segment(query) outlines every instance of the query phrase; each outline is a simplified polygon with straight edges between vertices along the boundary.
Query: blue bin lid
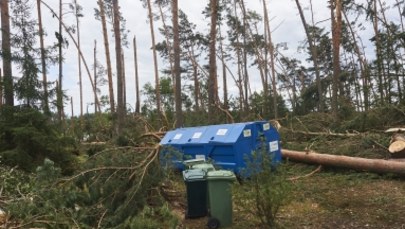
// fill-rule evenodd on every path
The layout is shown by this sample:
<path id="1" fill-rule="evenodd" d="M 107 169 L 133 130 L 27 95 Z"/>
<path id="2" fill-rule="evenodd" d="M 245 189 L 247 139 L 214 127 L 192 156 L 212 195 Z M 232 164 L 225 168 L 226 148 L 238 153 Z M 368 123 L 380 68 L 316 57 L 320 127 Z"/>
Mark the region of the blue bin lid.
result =
<path id="1" fill-rule="evenodd" d="M 224 170 L 216 170 L 214 171 L 208 171 L 206 177 L 207 180 L 227 180 L 232 181 L 236 180 L 236 176 L 235 175 L 232 171 Z"/>
<path id="2" fill-rule="evenodd" d="M 205 180 L 206 174 L 207 173 L 203 170 L 199 169 L 192 169 L 190 170 L 184 170 L 183 173 L 183 177 L 184 181 L 198 181 Z"/>

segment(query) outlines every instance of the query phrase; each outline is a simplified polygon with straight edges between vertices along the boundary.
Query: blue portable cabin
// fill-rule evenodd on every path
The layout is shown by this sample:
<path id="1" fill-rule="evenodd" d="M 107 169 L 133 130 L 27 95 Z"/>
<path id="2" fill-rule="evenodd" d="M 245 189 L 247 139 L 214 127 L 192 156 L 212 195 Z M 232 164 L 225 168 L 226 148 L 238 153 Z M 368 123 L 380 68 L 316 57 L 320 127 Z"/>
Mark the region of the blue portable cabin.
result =
<path id="1" fill-rule="evenodd" d="M 245 157 L 250 155 L 254 151 L 259 149 L 264 145 L 272 157 L 275 163 L 281 161 L 280 138 L 277 130 L 265 121 L 252 122 L 193 127 L 176 129 L 168 132 L 160 143 L 163 147 L 161 154 L 161 160 L 174 151 L 178 151 L 177 156 L 169 158 L 174 164 L 177 169 L 185 169 L 181 161 L 189 159 L 211 159 L 216 166 L 225 169 L 233 170 L 236 173 L 240 173 L 241 169 L 246 167 Z"/>

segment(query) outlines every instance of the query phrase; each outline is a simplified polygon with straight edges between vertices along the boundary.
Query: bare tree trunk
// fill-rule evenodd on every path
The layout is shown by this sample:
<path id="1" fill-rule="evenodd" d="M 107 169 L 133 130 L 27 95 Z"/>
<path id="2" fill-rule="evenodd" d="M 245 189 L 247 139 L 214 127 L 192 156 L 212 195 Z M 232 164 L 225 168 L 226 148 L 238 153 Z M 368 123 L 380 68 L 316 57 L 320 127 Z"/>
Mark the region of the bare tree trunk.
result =
<path id="1" fill-rule="evenodd" d="M 91 84 L 93 90 L 95 90 L 94 84 L 89 68 L 81 50 L 78 48 L 78 44 L 74 37 L 67 27 L 60 19 L 53 9 L 47 4 L 43 1 L 41 0 L 42 4 L 46 6 L 59 21 L 60 22 L 61 22 L 64 29 L 67 33 L 73 42 L 75 46 L 80 52 L 80 56 L 83 62 L 83 64 L 85 68 L 88 75 L 88 78 Z M 97 98 L 97 102 L 98 106 L 100 106 L 99 101 Z M 58 88 L 59 86 L 55 87 Z"/>
<path id="2" fill-rule="evenodd" d="M 97 62 L 97 42 L 98 41 L 94 40 L 94 47 L 93 58 L 94 64 L 93 62 L 94 68 L 94 84 L 95 88 L 94 93 L 94 109 L 95 115 L 98 112 L 97 107 L 96 99 L 97 97 L 98 88 L 97 81 L 98 83 L 97 67 L 98 69 Z"/>
<path id="3" fill-rule="evenodd" d="M 270 65 L 272 77 L 273 100 L 274 118 L 277 119 L 278 117 L 278 108 L 277 99 L 278 95 L 276 81 L 275 61 L 275 52 L 271 34 L 270 25 L 268 18 L 267 6 L 266 5 L 265 0 L 263 0 L 264 7 L 265 13 L 267 20 L 265 23 L 265 26 L 267 31 L 268 41 L 268 45 L 270 57 Z"/>
<path id="4" fill-rule="evenodd" d="M 208 119 L 213 122 L 215 115 L 215 105 L 218 100 L 217 81 L 217 77 L 216 54 L 216 32 L 217 34 L 218 2 L 215 0 L 210 0 L 211 22 L 210 28 L 209 49 L 209 68 L 208 91 Z"/>
<path id="5" fill-rule="evenodd" d="M 244 107 L 245 103 L 244 101 L 245 95 L 244 97 L 243 81 L 244 75 L 243 77 L 242 69 L 241 50 L 239 38 L 238 33 L 240 32 L 238 28 L 237 30 L 236 41 L 237 44 L 236 49 L 237 60 L 238 76 L 237 86 L 239 90 L 239 97 L 240 111 L 241 117 L 243 114 Z M 237 6 L 237 2 L 238 1 L 234 0 L 234 17 L 237 18 L 238 18 Z"/>
<path id="6" fill-rule="evenodd" d="M 140 102 L 139 85 L 139 81 L 138 66 L 137 49 L 136 39 L 135 35 L 133 39 L 134 55 L 135 73 L 135 84 L 136 96 L 135 109 L 135 113 L 139 114 L 140 112 Z"/>
<path id="7" fill-rule="evenodd" d="M 390 173 L 405 174 L 405 163 L 403 162 L 383 160 L 381 159 L 369 159 L 356 157 L 352 157 L 337 155 L 323 154 L 312 152 L 304 152 L 289 150 L 282 150 L 282 154 L 284 158 L 288 158 L 292 160 L 301 162 L 317 164 L 329 166 L 341 167 L 353 169 L 360 171 L 367 171 L 381 173 Z"/>
<path id="8" fill-rule="evenodd" d="M 310 47 L 311 55 L 313 61 L 316 77 L 316 81 L 319 99 L 318 104 L 318 108 L 320 112 L 323 112 L 324 110 L 323 92 L 321 84 L 318 61 L 317 52 L 315 45 L 309 30 L 308 25 L 306 22 L 304 14 L 300 4 L 299 0 L 295 0 L 300 16 L 307 37 L 308 43 Z"/>
<path id="9" fill-rule="evenodd" d="M 376 53 L 377 72 L 378 84 L 378 89 L 380 97 L 380 104 L 384 104 L 385 102 L 384 89 L 382 71 L 382 62 L 381 49 L 381 45 L 379 37 L 378 21 L 377 2 L 377 0 L 374 0 L 373 3 L 374 16 L 373 19 L 373 27 L 375 35 Z"/>
<path id="10" fill-rule="evenodd" d="M 125 65 L 125 61 L 124 52 L 122 52 L 122 57 L 121 55 L 122 63 L 122 70 L 123 74 L 122 74 L 123 90 L 123 99 L 124 109 L 126 112 L 127 108 L 127 104 L 126 97 L 127 99 L 126 88 L 126 76 Z"/>
<path id="11" fill-rule="evenodd" d="M 120 18 L 118 0 L 113 0 L 113 4 L 114 26 L 115 47 L 116 55 L 116 60 L 117 82 L 117 121 L 116 126 L 117 130 L 117 134 L 119 137 L 122 133 L 124 122 L 125 116 L 124 95 L 123 86 L 124 88 L 123 81 L 122 56 L 121 37 L 120 22 Z"/>
<path id="12" fill-rule="evenodd" d="M 58 34 L 59 32 L 58 39 L 58 63 L 59 69 L 58 78 L 57 99 L 57 106 L 58 118 L 59 122 L 61 122 L 63 118 L 63 112 L 64 114 L 63 107 L 64 109 L 63 98 L 63 57 L 62 48 L 63 42 L 62 29 L 63 13 L 62 8 L 63 10 L 62 4 L 63 4 L 62 0 L 59 0 L 59 25 Z"/>
<path id="13" fill-rule="evenodd" d="M 78 52 L 78 71 L 79 77 L 80 103 L 80 117 L 84 116 L 83 115 L 83 95 L 82 76 L 82 67 L 80 55 L 79 51 Z M 76 13 L 75 11 L 76 22 L 77 40 L 78 46 L 80 51 L 81 48 L 80 39 L 80 24 L 79 17 L 77 9 L 77 0 L 74 0 L 75 7 Z M 96 84 L 96 81 L 95 82 Z"/>
<path id="14" fill-rule="evenodd" d="M 357 56 L 359 63 L 361 73 L 362 83 L 363 92 L 364 106 L 364 111 L 368 112 L 369 106 L 369 71 L 367 61 L 365 55 L 361 53 L 356 37 L 356 35 L 353 29 L 345 12 L 346 11 L 342 11 L 344 16 L 347 23 L 346 24 L 348 27 L 353 40 L 354 50 Z"/>
<path id="15" fill-rule="evenodd" d="M 222 36 L 221 27 L 219 24 L 218 28 L 220 37 L 220 44 L 221 60 L 222 66 L 223 84 L 223 97 L 224 95 L 223 101 L 223 105 L 226 110 L 229 108 L 228 101 L 228 94 L 227 83 L 226 64 L 225 59 L 225 55 L 223 47 Z"/>
<path id="16" fill-rule="evenodd" d="M 156 100 L 157 112 L 161 119 L 162 117 L 161 105 L 160 90 L 160 82 L 158 69 L 158 65 L 156 49 L 155 35 L 154 30 L 153 15 L 151 3 L 151 0 L 147 0 L 148 12 L 151 36 L 152 44 L 152 48 L 154 65 L 155 81 Z"/>
<path id="17" fill-rule="evenodd" d="M 10 106 L 14 106 L 13 82 L 12 73 L 11 53 L 10 32 L 10 25 L 9 4 L 8 0 L 0 0 L 1 16 L 2 39 L 3 65 L 3 85 L 4 91 L 5 105 Z"/>
<path id="18" fill-rule="evenodd" d="M 338 120 L 338 96 L 340 72 L 340 47 L 341 37 L 342 17 L 341 10 L 342 4 L 340 0 L 330 0 L 331 13 L 332 25 L 332 35 L 333 57 L 333 69 L 332 92 L 332 112 L 336 120 Z"/>
<path id="19" fill-rule="evenodd" d="M 172 48 L 170 42 L 169 36 L 169 32 L 166 23 L 165 16 L 163 13 L 162 7 L 160 3 L 159 4 L 159 9 L 163 26 L 164 34 L 167 48 L 168 54 L 169 63 L 170 67 L 171 77 L 173 84 L 173 92 L 177 91 L 176 90 L 176 82 L 174 70 L 174 58 Z"/>
<path id="20" fill-rule="evenodd" d="M 181 89 L 181 85 L 180 62 L 180 51 L 181 53 L 180 46 L 179 28 L 178 15 L 178 0 L 172 0 L 172 17 L 173 31 L 173 35 L 174 67 L 173 71 L 175 78 L 175 99 L 176 121 L 176 127 L 178 128 L 183 126 L 183 117 L 182 106 Z"/>
<path id="21" fill-rule="evenodd" d="M 3 83 L 2 70 L 0 67 L 0 108 L 2 107 L 3 103 L 3 85 L 2 87 Z"/>
<path id="22" fill-rule="evenodd" d="M 248 36 L 247 31 L 249 26 L 247 22 L 246 15 L 246 9 L 244 3 L 244 1 L 239 1 L 240 6 L 242 11 L 242 17 L 243 24 L 242 22 L 243 30 L 243 69 L 244 75 L 243 73 L 244 79 L 243 77 L 244 91 L 244 102 L 245 112 L 247 113 L 249 110 L 249 95 L 248 91 L 249 79 L 247 57 L 247 42 L 246 40 Z"/>
<path id="23" fill-rule="evenodd" d="M 45 49 L 44 40 L 43 36 L 44 36 L 42 21 L 41 4 L 41 0 L 37 0 L 37 9 L 38 19 L 39 35 L 41 54 L 41 62 L 42 80 L 42 84 L 44 92 L 44 97 L 42 106 L 45 114 L 49 115 L 50 114 L 48 98 L 48 94 L 47 75 Z"/>
<path id="24" fill-rule="evenodd" d="M 106 59 L 107 68 L 107 72 L 109 91 L 109 97 L 110 107 L 111 113 L 115 113 L 115 109 L 114 92 L 113 88 L 112 67 L 110 54 L 109 47 L 109 40 L 107 32 L 107 28 L 105 12 L 104 1 L 102 0 L 98 0 L 99 7 L 103 33 L 104 44 Z"/>

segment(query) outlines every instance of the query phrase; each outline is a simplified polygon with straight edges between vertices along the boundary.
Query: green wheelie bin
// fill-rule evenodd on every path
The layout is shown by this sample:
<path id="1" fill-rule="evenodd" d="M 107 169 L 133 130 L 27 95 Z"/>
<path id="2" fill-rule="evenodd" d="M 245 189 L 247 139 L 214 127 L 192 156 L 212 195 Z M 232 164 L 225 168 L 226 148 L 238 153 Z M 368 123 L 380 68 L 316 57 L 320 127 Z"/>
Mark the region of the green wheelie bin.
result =
<path id="1" fill-rule="evenodd" d="M 186 187 L 187 195 L 187 209 L 185 215 L 186 218 L 194 218 L 206 216 L 208 211 L 207 208 L 207 188 L 206 171 L 199 169 L 191 169 L 183 171 L 183 176 Z"/>
<path id="2" fill-rule="evenodd" d="M 211 229 L 222 227 L 227 227 L 232 225 L 232 196 L 231 187 L 232 183 L 236 180 L 236 176 L 232 171 L 222 170 L 217 170 L 213 171 L 208 171 L 206 177 L 208 184 L 208 194 L 209 198 L 210 214 L 210 218 L 207 225 Z"/>

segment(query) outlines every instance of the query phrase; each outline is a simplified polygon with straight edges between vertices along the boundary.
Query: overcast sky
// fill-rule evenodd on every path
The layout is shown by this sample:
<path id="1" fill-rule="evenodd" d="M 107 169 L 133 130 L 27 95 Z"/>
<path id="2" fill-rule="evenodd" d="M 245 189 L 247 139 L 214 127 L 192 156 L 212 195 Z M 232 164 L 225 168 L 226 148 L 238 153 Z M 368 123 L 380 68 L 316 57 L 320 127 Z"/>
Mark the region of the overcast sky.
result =
<path id="1" fill-rule="evenodd" d="M 126 63 L 127 102 L 134 108 L 135 100 L 134 67 L 132 37 L 137 36 L 140 85 L 140 89 L 146 82 L 154 83 L 153 63 L 149 25 L 147 18 L 147 11 L 143 7 L 140 0 L 119 0 L 120 5 L 123 16 L 126 20 L 126 25 L 129 32 L 130 46 L 124 49 Z M 304 54 L 297 52 L 297 46 L 305 39 L 305 35 L 294 0 L 271 0 L 267 2 L 271 23 L 273 43 L 287 42 L 288 50 L 283 50 L 283 54 L 289 57 L 303 58 Z M 90 68 L 93 63 L 93 56 L 94 40 L 97 40 L 98 56 L 101 63 L 105 65 L 103 41 L 101 23 L 94 18 L 94 10 L 97 6 L 96 0 L 77 0 L 82 7 L 84 16 L 81 20 L 81 42 L 82 50 Z M 73 42 L 69 42 L 69 49 L 65 49 L 64 77 L 63 84 L 69 97 L 73 97 L 75 115 L 79 114 L 79 93 L 77 59 L 77 51 L 74 47 Z M 187 14 L 190 21 L 197 25 L 198 29 L 206 33 L 209 31 L 209 22 L 202 13 L 204 7 L 208 4 L 209 0 L 179 0 L 179 8 Z M 330 28 L 330 21 L 326 21 L 330 14 L 326 6 L 326 0 L 313 0 L 315 22 L 327 23 L 317 25 Z M 48 44 L 55 42 L 54 34 L 58 27 L 57 19 L 52 17 L 48 10 L 43 5 L 42 9 L 43 13 L 44 29 L 50 35 L 45 39 Z M 87 105 L 93 102 L 92 92 L 89 80 L 83 66 L 83 86 L 85 95 L 84 108 L 85 113 Z M 246 1 L 247 8 L 262 13 L 262 0 L 248 0 Z M 251 78 L 251 90 L 261 90 L 259 74 Z M 49 80 L 56 80 L 58 69 L 56 65 L 49 69 Z M 65 23 L 69 25 L 75 24 L 75 19 L 73 15 L 67 14 L 64 19 Z M 59 0 L 43 0 L 57 11 Z M 310 12 L 307 7 L 309 2 L 301 0 L 309 23 L 310 17 Z M 157 28 L 161 26 L 161 22 L 157 20 L 155 28 L 158 43 L 164 39 L 159 34 Z M 114 55 L 114 40 L 110 33 L 110 52 Z M 108 95 L 107 86 L 103 86 L 102 95 Z M 112 56 L 113 68 L 115 73 L 115 57 Z M 230 85 L 230 92 L 236 92 L 236 88 Z M 89 112 L 93 112 L 93 107 L 89 105 Z M 64 0 L 66 4 L 74 0 Z M 70 114 L 70 109 L 66 109 L 66 113 Z M 32 9 L 36 9 L 34 2 Z M 160 69 L 164 65 L 160 62 Z M 221 88 L 221 79 L 218 84 Z M 158 8 L 153 8 L 156 13 Z M 37 16 L 35 11 L 32 16 Z M 116 93 L 116 84 L 114 88 Z"/>

